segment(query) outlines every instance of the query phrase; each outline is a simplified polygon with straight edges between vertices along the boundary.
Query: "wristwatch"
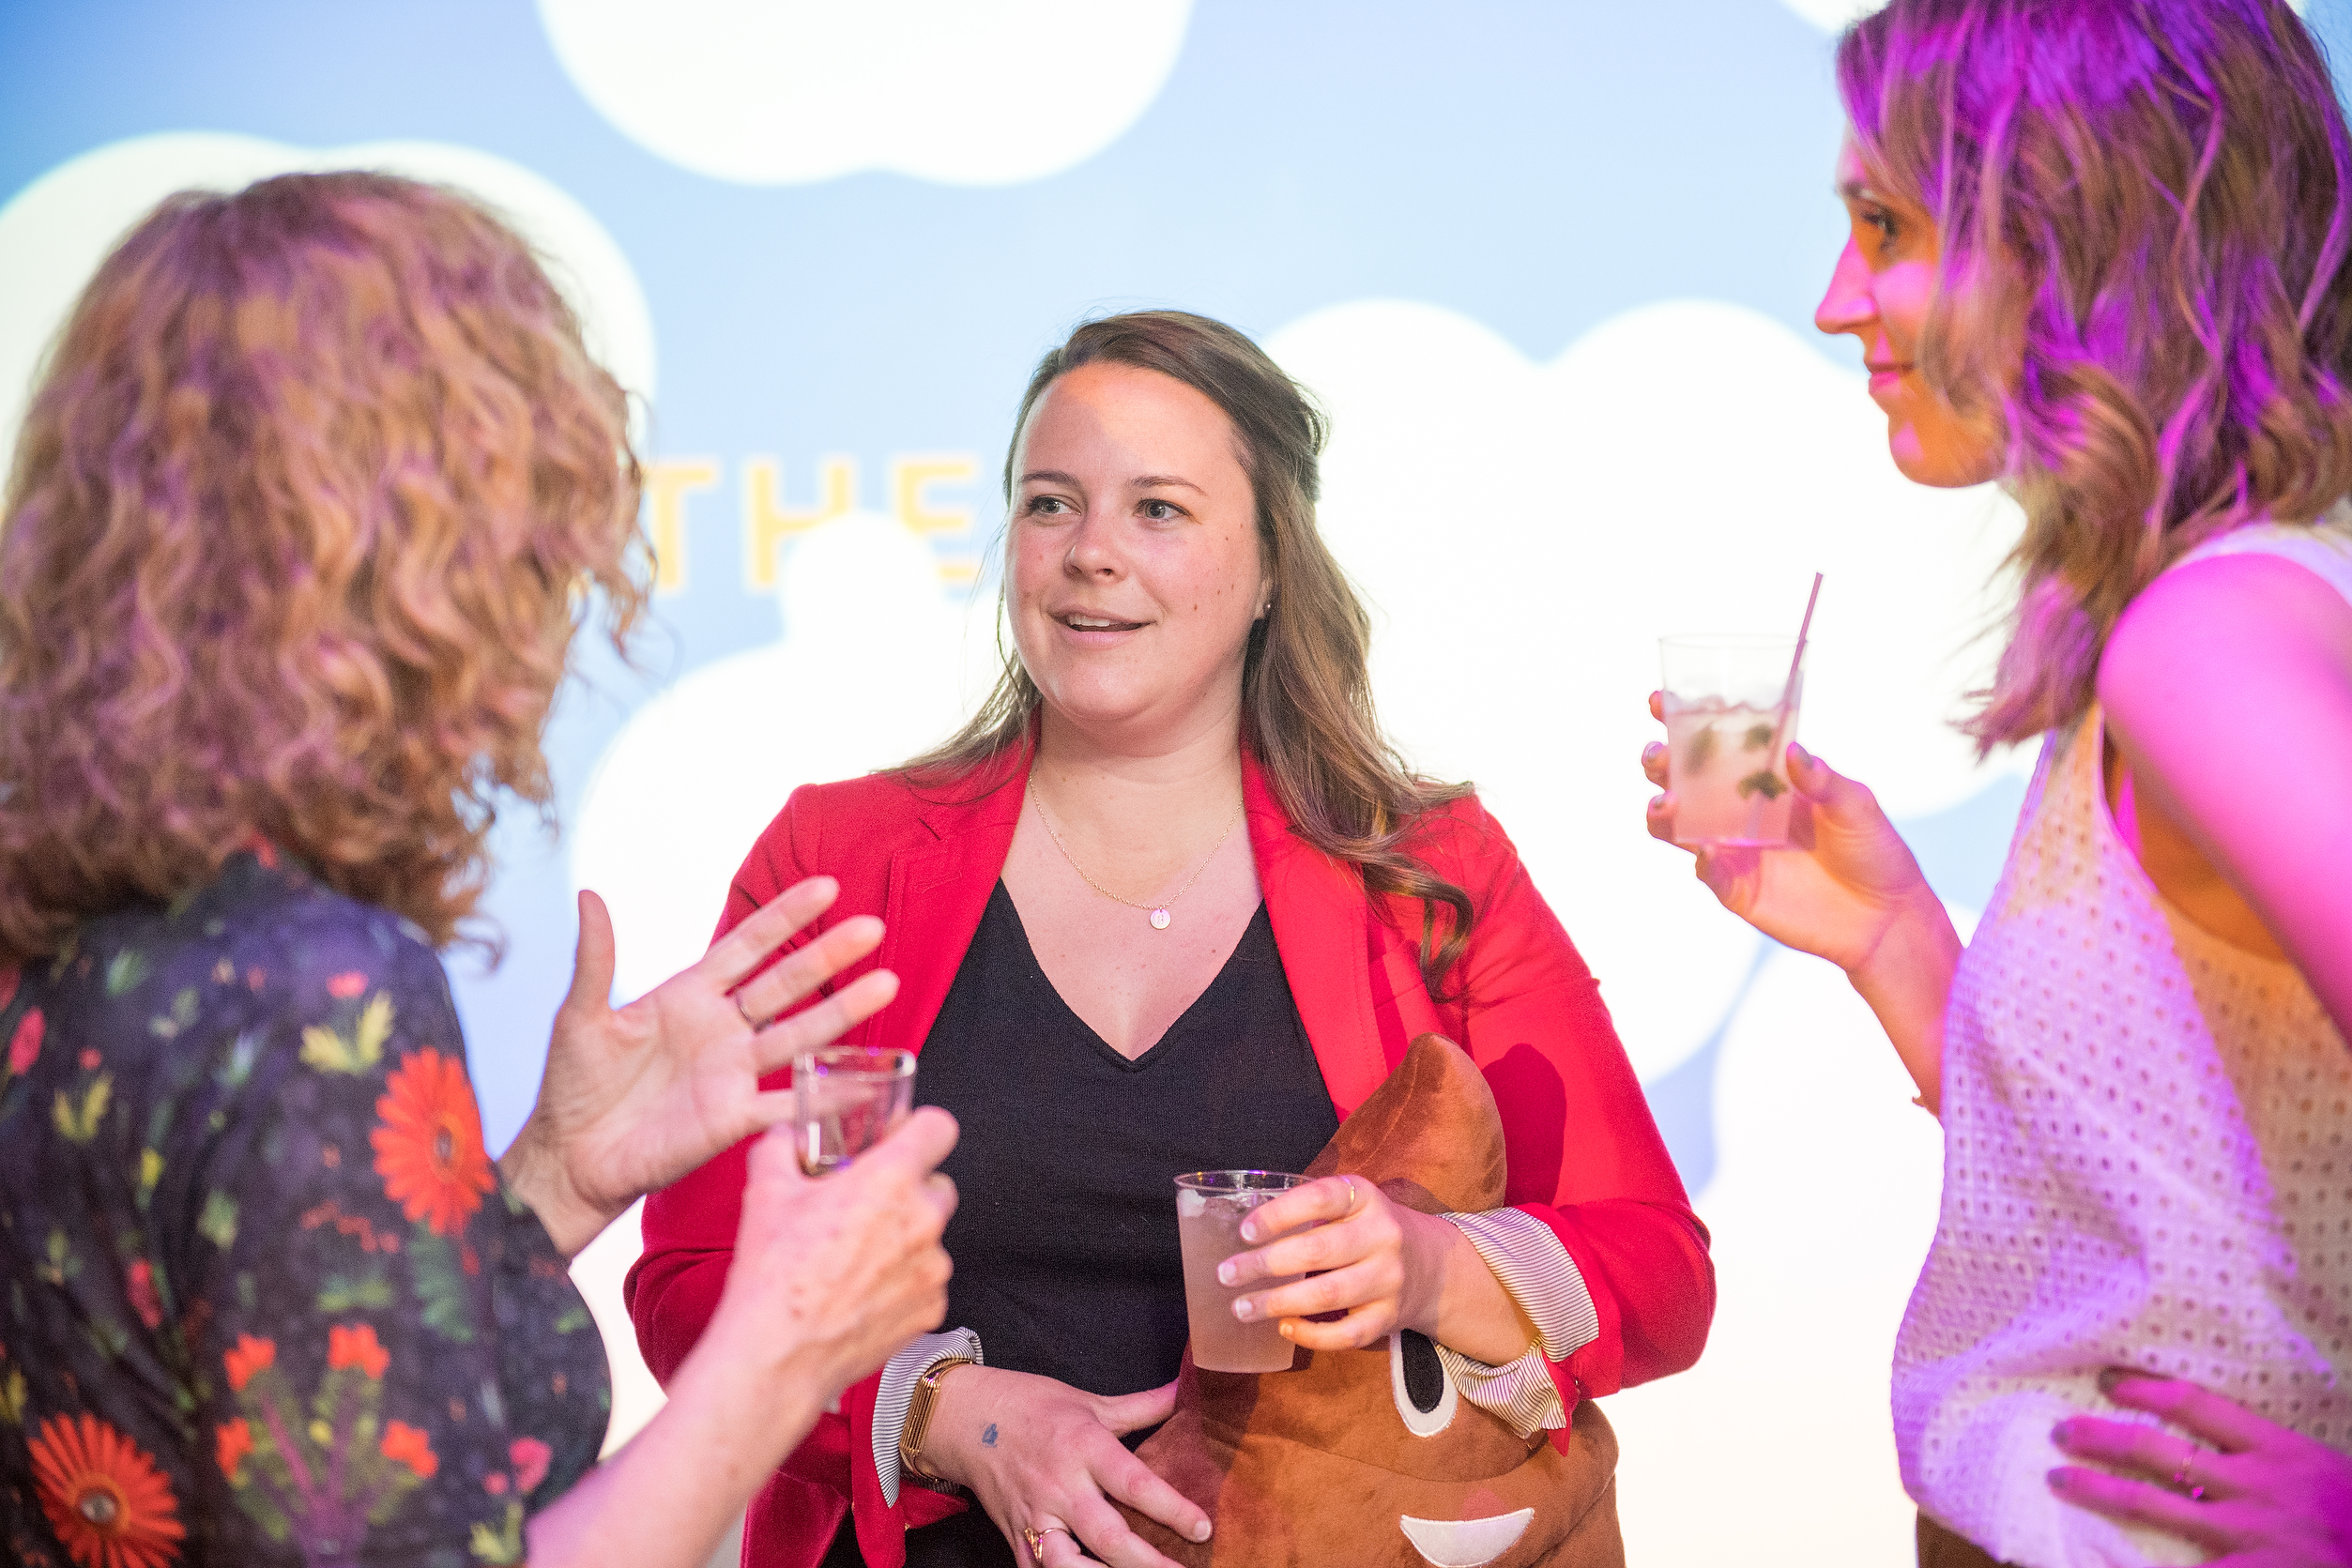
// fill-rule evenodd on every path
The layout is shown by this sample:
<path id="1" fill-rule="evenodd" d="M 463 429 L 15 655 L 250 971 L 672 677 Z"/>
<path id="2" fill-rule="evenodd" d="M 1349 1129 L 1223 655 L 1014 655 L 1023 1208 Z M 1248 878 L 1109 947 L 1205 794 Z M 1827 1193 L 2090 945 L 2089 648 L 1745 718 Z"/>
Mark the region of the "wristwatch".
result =
<path id="1" fill-rule="evenodd" d="M 942 1480 L 922 1465 L 922 1454 L 934 1415 L 939 1382 L 947 1373 L 956 1368 L 978 1364 L 975 1357 L 951 1354 L 939 1360 L 918 1377 L 912 1388 L 899 1443 L 899 1455 L 902 1476 L 935 1484 Z"/>

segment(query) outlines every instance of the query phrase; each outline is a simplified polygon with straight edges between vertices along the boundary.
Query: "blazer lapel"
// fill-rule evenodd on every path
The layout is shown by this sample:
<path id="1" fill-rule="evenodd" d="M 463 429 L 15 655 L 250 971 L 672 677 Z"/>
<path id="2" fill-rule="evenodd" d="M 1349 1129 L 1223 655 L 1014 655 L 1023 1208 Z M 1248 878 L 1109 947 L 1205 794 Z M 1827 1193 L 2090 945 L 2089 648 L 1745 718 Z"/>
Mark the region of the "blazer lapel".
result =
<path id="1" fill-rule="evenodd" d="M 1369 904 L 1360 875 L 1297 836 L 1255 756 L 1243 754 L 1245 799 L 1253 851 L 1271 924 L 1292 996 L 1335 1105 L 1343 1120 L 1377 1088 L 1389 1073 L 1373 1012 L 1368 948 Z"/>
<path id="2" fill-rule="evenodd" d="M 958 799 L 927 802 L 918 814 L 935 840 L 903 848 L 892 855 L 883 915 L 886 930 L 877 963 L 900 977 L 900 994 L 870 1024 L 866 1041 L 875 1047 L 920 1051 L 945 1000 L 1003 867 L 1024 798 L 1031 754 L 1025 749 L 956 786 Z"/>

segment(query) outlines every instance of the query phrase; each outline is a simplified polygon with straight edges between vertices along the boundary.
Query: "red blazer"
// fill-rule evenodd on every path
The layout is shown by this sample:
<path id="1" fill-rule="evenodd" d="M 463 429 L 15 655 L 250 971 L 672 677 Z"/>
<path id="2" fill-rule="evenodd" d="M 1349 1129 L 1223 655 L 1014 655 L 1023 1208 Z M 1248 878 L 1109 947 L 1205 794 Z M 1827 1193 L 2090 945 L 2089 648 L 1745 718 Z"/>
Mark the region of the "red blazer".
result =
<path id="1" fill-rule="evenodd" d="M 1435 1029 L 1466 1047 L 1492 1087 L 1507 1135 L 1507 1201 L 1550 1225 L 1578 1265 L 1598 1312 L 1599 1336 L 1550 1368 L 1565 1405 L 1688 1367 L 1701 1353 L 1715 1302 L 1707 1233 L 1691 1210 L 1592 977 L 1497 823 L 1473 799 L 1445 807 L 1415 850 L 1473 897 L 1475 918 L 1451 1003 L 1433 1000 L 1418 970 L 1419 901 L 1367 892 L 1358 873 L 1295 836 L 1265 777 L 1245 753 L 1245 798 L 1250 839 L 1273 931 L 1306 1032 L 1342 1119 L 1370 1095 L 1419 1033 Z M 819 926 L 863 912 L 882 916 L 887 935 L 870 964 L 896 971 L 899 997 L 847 1039 L 873 1046 L 921 1051 L 1003 867 L 1023 801 L 1028 755 L 993 762 L 953 786 L 918 791 L 897 774 L 798 788 L 739 870 L 719 929 L 722 933 L 794 882 L 819 872 L 838 878 L 843 892 Z M 745 1532 L 749 1562 L 814 1568 L 850 1505 L 862 1551 L 873 1568 L 900 1568 L 906 1530 L 963 1506 L 914 1485 L 885 1505 L 871 1454 L 877 1376 L 852 1388 L 753 1502 Z M 627 1278 L 626 1296 L 647 1362 L 666 1384 L 714 1313 L 738 1228 L 746 1147 L 739 1146 L 648 1200 L 644 1255 Z"/>

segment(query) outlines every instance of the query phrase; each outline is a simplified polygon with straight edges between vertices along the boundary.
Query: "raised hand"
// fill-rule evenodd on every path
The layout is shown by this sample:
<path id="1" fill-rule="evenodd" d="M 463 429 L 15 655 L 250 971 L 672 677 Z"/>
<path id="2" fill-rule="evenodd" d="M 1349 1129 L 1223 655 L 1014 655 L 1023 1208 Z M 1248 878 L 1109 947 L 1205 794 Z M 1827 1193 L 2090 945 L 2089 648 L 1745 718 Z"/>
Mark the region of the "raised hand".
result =
<path id="1" fill-rule="evenodd" d="M 2212 1568 L 2343 1568 L 2352 1564 L 2352 1457 L 2262 1418 L 2195 1383 L 2117 1370 L 2101 1377 L 2102 1387 L 2116 1405 L 2151 1413 L 2203 1442 L 2146 1424 L 2077 1416 L 2059 1423 L 2052 1439 L 2060 1451 L 2100 1467 L 2067 1466 L 2050 1471 L 2049 1485 L 2064 1500 L 2110 1517 L 2155 1526 L 2214 1554 L 2206 1560 Z"/>
<path id="2" fill-rule="evenodd" d="M 787 1065 L 795 1054 L 829 1043 L 893 998 L 898 981 L 887 971 L 875 971 L 788 1016 L 781 1016 L 879 943 L 882 922 L 869 916 L 845 921 L 753 977 L 767 959 L 832 904 L 839 886 L 829 877 L 812 877 L 786 891 L 718 940 L 699 962 L 620 1010 L 608 1005 L 616 951 L 609 916 L 595 892 L 580 894 L 580 934 L 573 983 L 556 1018 L 544 1073 L 532 1117 L 499 1163 L 511 1185 L 531 1205 L 561 1252 L 573 1254 L 641 1194 L 667 1184 L 743 1138 L 771 1126 L 790 1113 L 789 1090 L 761 1091 L 758 1080 Z"/>
<path id="3" fill-rule="evenodd" d="M 1867 960 L 1893 925 L 1914 910 L 1921 898 L 1933 899 L 1915 858 L 1865 785 L 1840 775 L 1794 743 L 1787 747 L 1788 774 L 1798 799 L 1792 815 L 1790 850 L 1705 847 L 1696 851 L 1696 874 L 1730 910 L 1782 944 L 1829 959 L 1849 971 Z M 1647 805 L 1647 827 L 1654 837 L 1672 844 L 1675 797 L 1670 791 L 1655 797 Z M 1655 741 L 1643 749 L 1641 764 L 1651 784 L 1668 789 L 1667 747 Z M 1651 694 L 1652 716 L 1661 716 L 1658 693 Z"/>
<path id="4" fill-rule="evenodd" d="M 1915 857 L 1866 785 L 1842 776 L 1793 742 L 1787 749 L 1788 775 L 1797 797 L 1792 815 L 1790 849 L 1703 847 L 1696 852 L 1696 874 L 1728 909 L 1779 943 L 1838 963 L 1872 1007 L 1920 1088 L 1922 1103 L 1934 1109 L 1939 1090 L 1942 1017 L 1961 944 L 1947 914 L 1921 873 Z M 1672 844 L 1675 800 L 1668 785 L 1667 746 L 1653 741 L 1641 755 L 1645 776 L 1664 791 L 1650 800 L 1645 818 L 1652 836 Z M 1662 722 L 1660 693 L 1651 693 L 1649 711 Z"/>
<path id="5" fill-rule="evenodd" d="M 1050 1378 L 980 1365 L 956 1370 L 941 1381 L 924 1463 L 944 1477 L 971 1488 L 1019 1560 L 1056 1568 L 1095 1560 L 1115 1568 L 1177 1568 L 1134 1532 L 1109 1499 L 1113 1497 L 1192 1540 L 1207 1540 L 1211 1527 L 1207 1515 L 1120 1443 L 1120 1436 L 1166 1421 L 1174 1411 L 1175 1384 L 1118 1397 L 1094 1396 Z M 1032 1557 L 1025 1531 L 1039 1531 L 1037 1555 Z"/>

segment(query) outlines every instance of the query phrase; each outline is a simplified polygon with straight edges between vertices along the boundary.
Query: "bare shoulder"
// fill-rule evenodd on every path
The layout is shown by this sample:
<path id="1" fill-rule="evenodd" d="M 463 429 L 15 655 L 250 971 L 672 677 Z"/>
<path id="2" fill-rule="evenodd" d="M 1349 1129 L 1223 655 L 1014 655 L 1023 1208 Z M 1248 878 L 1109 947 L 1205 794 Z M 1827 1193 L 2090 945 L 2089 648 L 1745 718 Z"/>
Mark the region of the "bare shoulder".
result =
<path id="1" fill-rule="evenodd" d="M 2352 680 L 2352 603 L 2318 574 L 2283 556 L 2245 552 L 2199 560 L 2164 573 L 2135 598 L 2118 619 L 2102 654 L 2097 686 L 2101 702 L 2121 719 L 2160 706 L 2227 700 L 2231 690 L 2280 679 Z"/>

